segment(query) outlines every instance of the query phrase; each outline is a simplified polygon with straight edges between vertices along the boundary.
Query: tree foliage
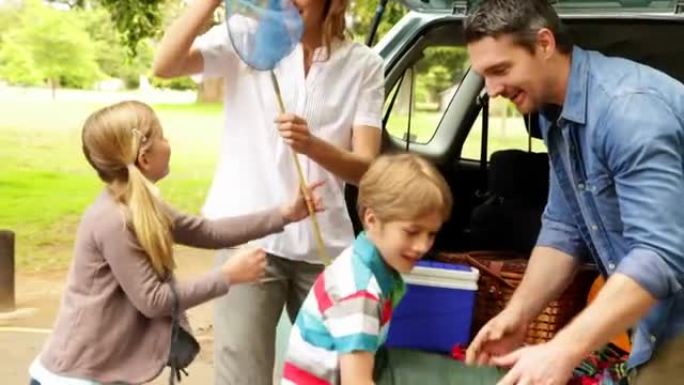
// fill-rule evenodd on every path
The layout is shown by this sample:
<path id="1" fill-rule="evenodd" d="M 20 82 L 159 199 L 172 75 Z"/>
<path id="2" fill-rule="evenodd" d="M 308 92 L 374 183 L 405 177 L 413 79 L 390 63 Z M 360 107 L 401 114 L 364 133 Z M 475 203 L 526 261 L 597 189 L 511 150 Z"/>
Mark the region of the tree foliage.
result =
<path id="1" fill-rule="evenodd" d="M 95 59 L 95 49 L 89 36 L 85 30 L 79 14 L 57 10 L 35 0 L 24 2 L 16 25 L 4 34 L 0 51 L 0 74 L 11 82 L 22 84 L 35 84 L 44 80 L 49 81 L 52 85 L 63 84 L 80 87 L 87 86 L 100 77 L 101 73 Z"/>
<path id="2" fill-rule="evenodd" d="M 116 1 L 122 5 L 113 15 L 111 9 L 115 3 L 98 0 L 87 0 L 71 1 L 55 0 L 45 3 L 38 0 L 18 1 L 0 4 L 0 78 L 17 85 L 40 85 L 48 82 L 79 88 L 87 87 L 99 78 L 115 78 L 123 80 L 127 88 L 137 88 L 140 76 L 149 73 L 153 55 L 153 39 L 142 36 L 159 36 L 164 26 L 177 17 L 183 6 L 180 1 L 174 0 L 167 3 L 160 1 Z M 188 78 L 167 82 L 158 82 L 152 79 L 153 85 L 181 89 L 195 88 L 195 84 Z M 159 10 L 164 19 L 148 18 L 146 9 L 154 9 L 155 4 L 167 4 Z M 133 24 L 138 26 L 123 34 L 120 29 Z"/>
<path id="3" fill-rule="evenodd" d="M 370 32 L 370 28 L 375 15 L 379 0 L 352 0 L 349 7 L 351 22 L 350 29 L 356 39 L 365 42 L 367 37 Z M 377 31 L 375 42 L 379 41 L 380 38 L 390 30 L 392 26 L 398 22 L 408 11 L 399 1 L 391 0 L 387 4 Z"/>
<path id="4" fill-rule="evenodd" d="M 46 6 L 39 0 L 9 0 L 2 4 L 25 4 L 19 11 L 0 4 L 0 76 L 18 84 L 41 84 L 47 79 L 67 85 L 84 87 L 101 77 L 121 78 L 129 88 L 137 86 L 139 76 L 149 72 L 153 54 L 153 41 L 159 38 L 164 30 L 185 8 L 183 0 L 47 0 L 54 6 Z M 462 78 L 466 56 L 465 51 L 452 47 L 437 47 L 426 50 L 422 60 L 416 64 L 419 86 L 430 99 L 435 100 L 439 93 Z M 357 40 L 366 42 L 379 0 L 350 0 L 348 25 Z M 388 2 L 376 36 L 376 42 L 409 11 L 398 0 Z M 193 88 L 193 82 L 186 78 L 172 83 L 151 79 L 154 85 L 178 88 Z"/>
<path id="5" fill-rule="evenodd" d="M 3 36 L 8 32 L 12 30 L 14 26 L 18 24 L 20 20 L 20 16 L 19 7 L 17 4 L 9 3 L 2 3 L 0 0 L 0 47 L 3 40 Z"/>
<path id="6" fill-rule="evenodd" d="M 122 39 L 107 10 L 99 5 L 89 10 L 82 12 L 86 30 L 94 42 L 97 62 L 101 70 L 110 77 L 122 79 L 128 88 L 136 88 L 139 84 L 139 75 L 148 72 L 153 54 L 153 49 L 149 38 L 136 43 L 136 55 L 132 56 L 126 46 L 122 45 Z"/>
<path id="7" fill-rule="evenodd" d="M 0 63 L 0 78 L 5 79 L 14 84 L 27 86 L 32 85 L 37 85 L 43 83 L 43 74 L 38 69 L 29 50 L 20 42 L 20 34 L 16 31 L 11 31 L 3 35 L 2 45 L 0 48 Z"/>
<path id="8" fill-rule="evenodd" d="M 116 27 L 120 34 L 123 42 L 133 56 L 137 53 L 138 43 L 146 39 L 156 37 L 159 32 L 162 25 L 163 17 L 163 6 L 166 1 L 160 0 L 98 0 L 109 12 Z"/>
<path id="9" fill-rule="evenodd" d="M 466 69 L 468 60 L 467 52 L 463 46 L 436 46 L 427 48 L 424 53 L 424 58 L 418 62 L 416 70 L 420 73 L 425 73 L 429 72 L 431 67 L 438 66 L 444 67 L 450 71 L 447 81 L 452 83 L 459 81 L 464 75 Z"/>
<path id="10" fill-rule="evenodd" d="M 140 43 L 148 39 L 157 37 L 161 30 L 163 24 L 165 7 L 174 2 L 178 4 L 179 0 L 48 0 L 54 3 L 61 3 L 70 8 L 87 9 L 101 7 L 106 10 L 110 17 L 113 24 L 118 32 L 119 38 L 122 45 L 127 48 L 129 56 L 133 57 L 137 54 Z"/>
<path id="11" fill-rule="evenodd" d="M 63 4 L 67 7 L 86 9 L 99 6 L 107 10 L 113 23 L 120 35 L 121 41 L 131 54 L 137 53 L 138 43 L 150 38 L 157 38 L 170 19 L 169 16 L 176 15 L 178 10 L 183 6 L 183 0 L 49 0 L 49 1 Z M 353 34 L 359 39 L 365 40 L 370 28 L 376 9 L 379 0 L 350 0 L 350 18 L 352 22 L 350 28 Z M 408 11 L 399 1 L 393 0 L 388 2 L 382 21 L 378 29 L 378 37 L 383 35 Z"/>

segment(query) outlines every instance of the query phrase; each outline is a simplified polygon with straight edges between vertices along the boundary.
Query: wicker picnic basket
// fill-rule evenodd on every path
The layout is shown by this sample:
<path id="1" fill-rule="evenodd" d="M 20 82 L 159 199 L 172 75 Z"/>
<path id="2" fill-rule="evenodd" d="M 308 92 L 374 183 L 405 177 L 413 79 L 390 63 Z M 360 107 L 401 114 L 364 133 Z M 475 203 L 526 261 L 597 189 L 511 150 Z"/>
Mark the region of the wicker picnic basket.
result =
<path id="1" fill-rule="evenodd" d="M 465 264 L 475 267 L 480 271 L 480 275 L 472 326 L 473 336 L 489 320 L 499 313 L 509 301 L 515 289 L 521 281 L 527 266 L 528 259 L 519 254 L 499 251 L 476 251 L 463 253 L 443 253 L 438 255 L 437 259 L 443 262 Z M 587 265 L 582 267 L 571 284 L 559 298 L 551 303 L 529 326 L 526 337 L 526 343 L 531 344 L 545 342 L 549 340 L 565 325 L 586 306 L 588 292 L 597 274 L 593 268 Z"/>

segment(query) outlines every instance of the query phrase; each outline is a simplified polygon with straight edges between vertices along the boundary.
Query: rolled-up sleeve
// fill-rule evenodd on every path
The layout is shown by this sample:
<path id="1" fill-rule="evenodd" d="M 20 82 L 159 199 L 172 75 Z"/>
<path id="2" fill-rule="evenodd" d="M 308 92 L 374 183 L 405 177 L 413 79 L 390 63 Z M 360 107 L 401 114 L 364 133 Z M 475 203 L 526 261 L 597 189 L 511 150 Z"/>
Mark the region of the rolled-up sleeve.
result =
<path id="1" fill-rule="evenodd" d="M 550 169 L 550 184 L 547 204 L 542 216 L 542 224 L 536 245 L 541 246 L 550 247 L 563 252 L 581 261 L 585 261 L 587 254 L 587 250 L 586 245 L 576 225 L 571 212 L 565 199 L 562 195 L 557 179 L 552 166 Z"/>
<path id="2" fill-rule="evenodd" d="M 683 168 L 684 134 L 681 123 L 669 106 L 656 95 L 645 93 L 633 93 L 618 97 L 613 102 L 604 123 L 610 126 L 600 132 L 605 133 L 596 142 L 603 147 L 604 160 L 613 174 L 623 228 L 623 234 L 628 244 L 629 250 L 617 267 L 616 272 L 629 276 L 658 299 L 668 298 L 681 290 L 684 273 L 684 177 Z"/>

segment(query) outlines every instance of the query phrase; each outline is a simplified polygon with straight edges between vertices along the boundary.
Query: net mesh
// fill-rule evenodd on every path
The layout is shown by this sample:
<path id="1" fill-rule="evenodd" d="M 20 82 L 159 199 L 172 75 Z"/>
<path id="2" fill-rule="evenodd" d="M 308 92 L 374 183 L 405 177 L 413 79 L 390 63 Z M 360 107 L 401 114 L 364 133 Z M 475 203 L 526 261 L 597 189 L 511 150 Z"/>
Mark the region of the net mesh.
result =
<path id="1" fill-rule="evenodd" d="M 226 22 L 229 38 L 236 52 L 245 63 L 255 69 L 265 71 L 272 70 L 284 57 L 288 56 L 300 41 L 303 31 L 303 23 L 299 11 L 290 1 L 284 0 L 225 0 Z"/>

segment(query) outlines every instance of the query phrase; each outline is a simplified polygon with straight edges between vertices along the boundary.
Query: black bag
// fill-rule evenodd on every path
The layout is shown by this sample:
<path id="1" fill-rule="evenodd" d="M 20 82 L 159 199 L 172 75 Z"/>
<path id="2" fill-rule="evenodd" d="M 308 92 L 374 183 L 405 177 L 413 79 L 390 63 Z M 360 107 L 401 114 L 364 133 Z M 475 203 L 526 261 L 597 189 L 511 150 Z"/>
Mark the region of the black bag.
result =
<path id="1" fill-rule="evenodd" d="M 176 288 L 174 279 L 170 277 L 169 282 L 173 296 L 172 325 L 172 332 L 169 356 L 167 364 L 170 368 L 170 373 L 169 384 L 174 385 L 176 380 L 181 381 L 181 371 L 187 376 L 188 374 L 185 369 L 190 365 L 200 351 L 200 346 L 196 339 L 180 325 L 180 308 L 178 294 Z"/>

